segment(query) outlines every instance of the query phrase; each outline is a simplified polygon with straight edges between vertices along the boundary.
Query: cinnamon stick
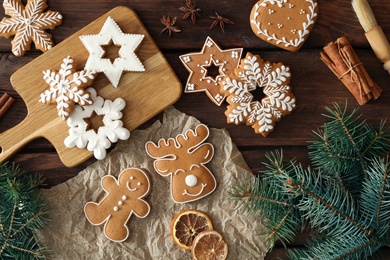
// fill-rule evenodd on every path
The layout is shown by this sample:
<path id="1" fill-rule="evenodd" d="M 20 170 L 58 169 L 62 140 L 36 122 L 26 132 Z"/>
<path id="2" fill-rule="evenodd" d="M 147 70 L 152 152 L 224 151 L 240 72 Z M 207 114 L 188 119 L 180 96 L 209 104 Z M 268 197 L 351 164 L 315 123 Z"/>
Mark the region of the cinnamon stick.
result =
<path id="1" fill-rule="evenodd" d="M 376 99 L 379 97 L 382 90 L 372 79 L 368 74 L 359 58 L 348 41 L 346 37 L 342 37 L 333 42 L 329 43 L 324 47 L 324 51 L 320 53 L 321 59 L 336 76 L 347 88 L 355 98 L 360 106 L 366 103 L 371 99 Z"/>
<path id="2" fill-rule="evenodd" d="M 8 93 L 4 93 L 0 98 L 0 119 L 15 101 L 13 97 L 11 97 Z"/>

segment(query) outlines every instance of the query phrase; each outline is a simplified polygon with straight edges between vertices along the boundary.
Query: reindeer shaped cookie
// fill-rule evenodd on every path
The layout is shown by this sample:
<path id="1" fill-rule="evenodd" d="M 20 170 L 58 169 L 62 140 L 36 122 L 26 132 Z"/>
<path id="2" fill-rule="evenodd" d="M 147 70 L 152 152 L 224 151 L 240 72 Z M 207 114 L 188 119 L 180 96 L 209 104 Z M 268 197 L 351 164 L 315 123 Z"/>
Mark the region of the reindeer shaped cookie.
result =
<path id="1" fill-rule="evenodd" d="M 84 206 L 84 211 L 88 221 L 94 225 L 100 225 L 104 223 L 104 233 L 106 237 L 115 242 L 123 242 L 129 235 L 129 230 L 126 225 L 130 218 L 133 214 L 140 218 L 144 218 L 150 213 L 150 206 L 143 198 L 149 194 L 151 186 L 149 176 L 142 170 L 135 168 L 129 168 L 120 173 L 117 179 L 111 175 L 104 176 L 101 181 L 101 185 L 106 192 L 106 196 L 102 199 L 100 203 L 89 202 Z"/>
<path id="2" fill-rule="evenodd" d="M 171 195 L 174 201 L 178 203 L 184 203 L 194 201 L 202 198 L 208 195 L 214 191 L 217 185 L 216 181 L 212 173 L 203 165 L 211 160 L 214 154 L 214 149 L 211 143 L 202 143 L 209 137 L 209 130 L 206 125 L 201 124 L 196 127 L 195 131 L 188 129 L 185 134 L 179 134 L 176 139 L 170 138 L 166 140 L 162 139 L 156 144 L 150 141 L 146 143 L 146 150 L 149 156 L 155 159 L 154 164 L 155 170 L 161 175 L 166 177 L 171 176 Z"/>

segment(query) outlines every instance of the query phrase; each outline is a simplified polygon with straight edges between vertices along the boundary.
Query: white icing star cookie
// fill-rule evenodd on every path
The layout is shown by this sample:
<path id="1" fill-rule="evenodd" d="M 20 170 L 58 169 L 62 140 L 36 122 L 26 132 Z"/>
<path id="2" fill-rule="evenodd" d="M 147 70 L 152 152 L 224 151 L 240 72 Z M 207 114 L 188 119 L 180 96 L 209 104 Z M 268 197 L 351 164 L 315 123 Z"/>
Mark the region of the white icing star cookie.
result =
<path id="1" fill-rule="evenodd" d="M 96 159 L 100 160 L 105 158 L 107 149 L 114 143 L 118 141 L 118 139 L 122 140 L 126 140 L 130 137 L 130 133 L 127 129 L 123 127 L 123 122 L 121 121 L 122 115 L 121 111 L 125 106 L 125 102 L 122 98 L 118 98 L 113 101 L 104 99 L 96 94 L 96 90 L 92 88 L 88 88 L 87 91 L 91 93 L 93 104 L 85 107 L 76 106 L 73 114 L 68 118 L 67 123 L 70 128 L 69 131 L 69 136 L 63 141 L 66 147 L 71 148 L 76 146 L 79 148 L 84 148 L 87 146 L 88 151 L 93 151 Z M 90 124 L 89 119 L 96 115 L 103 116 L 102 122 L 104 126 L 101 126 L 97 129 L 88 129 Z"/>
<path id="2" fill-rule="evenodd" d="M 111 82 L 114 87 L 118 86 L 121 76 L 123 71 L 134 71 L 141 72 L 146 70 L 143 65 L 135 54 L 135 51 L 145 36 L 141 34 L 127 34 L 123 32 L 112 18 L 108 17 L 103 26 L 99 34 L 91 35 L 84 35 L 79 37 L 89 52 L 90 55 L 86 63 L 85 68 L 99 72 L 103 72 Z M 112 62 L 109 58 L 104 58 L 105 52 L 102 46 L 110 45 L 110 43 L 120 47 L 119 52 L 118 51 L 119 57 Z"/>

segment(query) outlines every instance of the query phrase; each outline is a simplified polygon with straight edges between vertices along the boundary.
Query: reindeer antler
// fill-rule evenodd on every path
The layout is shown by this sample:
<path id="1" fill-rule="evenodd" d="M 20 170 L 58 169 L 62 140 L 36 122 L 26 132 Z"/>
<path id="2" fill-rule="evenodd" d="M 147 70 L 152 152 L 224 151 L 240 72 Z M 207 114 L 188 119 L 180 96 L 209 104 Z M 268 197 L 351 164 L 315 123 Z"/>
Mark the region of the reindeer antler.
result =
<path id="1" fill-rule="evenodd" d="M 209 129 L 203 124 L 201 124 L 196 127 L 194 132 L 192 129 L 187 130 L 184 135 L 178 135 L 176 139 L 177 143 L 184 148 L 187 148 L 187 152 L 188 152 L 202 143 L 208 138 L 209 134 Z"/>
<path id="2" fill-rule="evenodd" d="M 149 155 L 156 160 L 154 164 L 155 168 L 160 174 L 167 175 L 179 169 L 183 169 L 190 168 L 191 165 L 209 161 L 213 155 L 213 148 L 211 144 L 201 144 L 208 138 L 209 132 L 207 126 L 201 124 L 196 127 L 194 131 L 190 129 L 185 132 L 185 134 L 179 134 L 176 139 L 170 138 L 166 140 L 164 139 L 160 139 L 157 145 L 152 142 L 148 142 L 146 145 L 146 150 Z M 202 154 L 202 156 L 198 158 L 198 156 L 194 156 L 195 152 Z M 172 161 L 175 161 L 175 165 L 172 165 Z"/>

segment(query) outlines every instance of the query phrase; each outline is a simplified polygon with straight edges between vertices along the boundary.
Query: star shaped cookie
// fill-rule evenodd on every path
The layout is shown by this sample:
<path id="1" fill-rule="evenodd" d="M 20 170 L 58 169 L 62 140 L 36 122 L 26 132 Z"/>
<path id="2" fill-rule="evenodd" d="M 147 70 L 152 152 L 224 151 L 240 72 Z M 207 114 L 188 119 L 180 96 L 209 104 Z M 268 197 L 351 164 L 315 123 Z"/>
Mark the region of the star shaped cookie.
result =
<path id="1" fill-rule="evenodd" d="M 4 0 L 3 5 L 6 14 L 10 16 L 10 18 L 4 17 L 0 23 L 0 35 L 8 38 L 15 36 L 11 43 L 12 43 L 12 51 L 15 56 L 23 56 L 27 50 L 29 50 L 32 42 L 34 42 L 36 48 L 44 52 L 52 48 L 53 46 L 52 36 L 44 31 L 47 29 L 53 29 L 62 23 L 63 16 L 58 12 L 51 11 L 43 12 L 47 7 L 46 0 L 28 0 L 25 8 L 20 0 Z"/>
<path id="2" fill-rule="evenodd" d="M 224 76 L 234 72 L 234 69 L 238 67 L 243 49 L 239 48 L 223 50 L 208 36 L 201 51 L 202 52 L 185 54 L 180 56 L 180 59 L 186 68 L 190 73 L 188 80 L 185 87 L 185 92 L 188 93 L 205 91 L 208 96 L 219 107 L 225 98 L 225 94 L 220 91 L 219 83 L 224 77 Z"/>
<path id="3" fill-rule="evenodd" d="M 99 34 L 93 35 L 86 35 L 80 36 L 80 38 L 90 54 L 85 66 L 85 69 L 93 70 L 97 72 L 103 72 L 114 87 L 118 86 L 123 71 L 134 71 L 141 72 L 146 70 L 143 65 L 135 54 L 135 51 L 145 36 L 141 34 L 127 34 L 122 32 L 122 31 L 115 21 L 110 17 L 108 17 L 103 26 Z M 104 58 L 105 53 L 104 46 L 107 46 L 113 44 L 120 47 L 118 53 L 119 57 L 112 62 L 109 58 Z"/>

